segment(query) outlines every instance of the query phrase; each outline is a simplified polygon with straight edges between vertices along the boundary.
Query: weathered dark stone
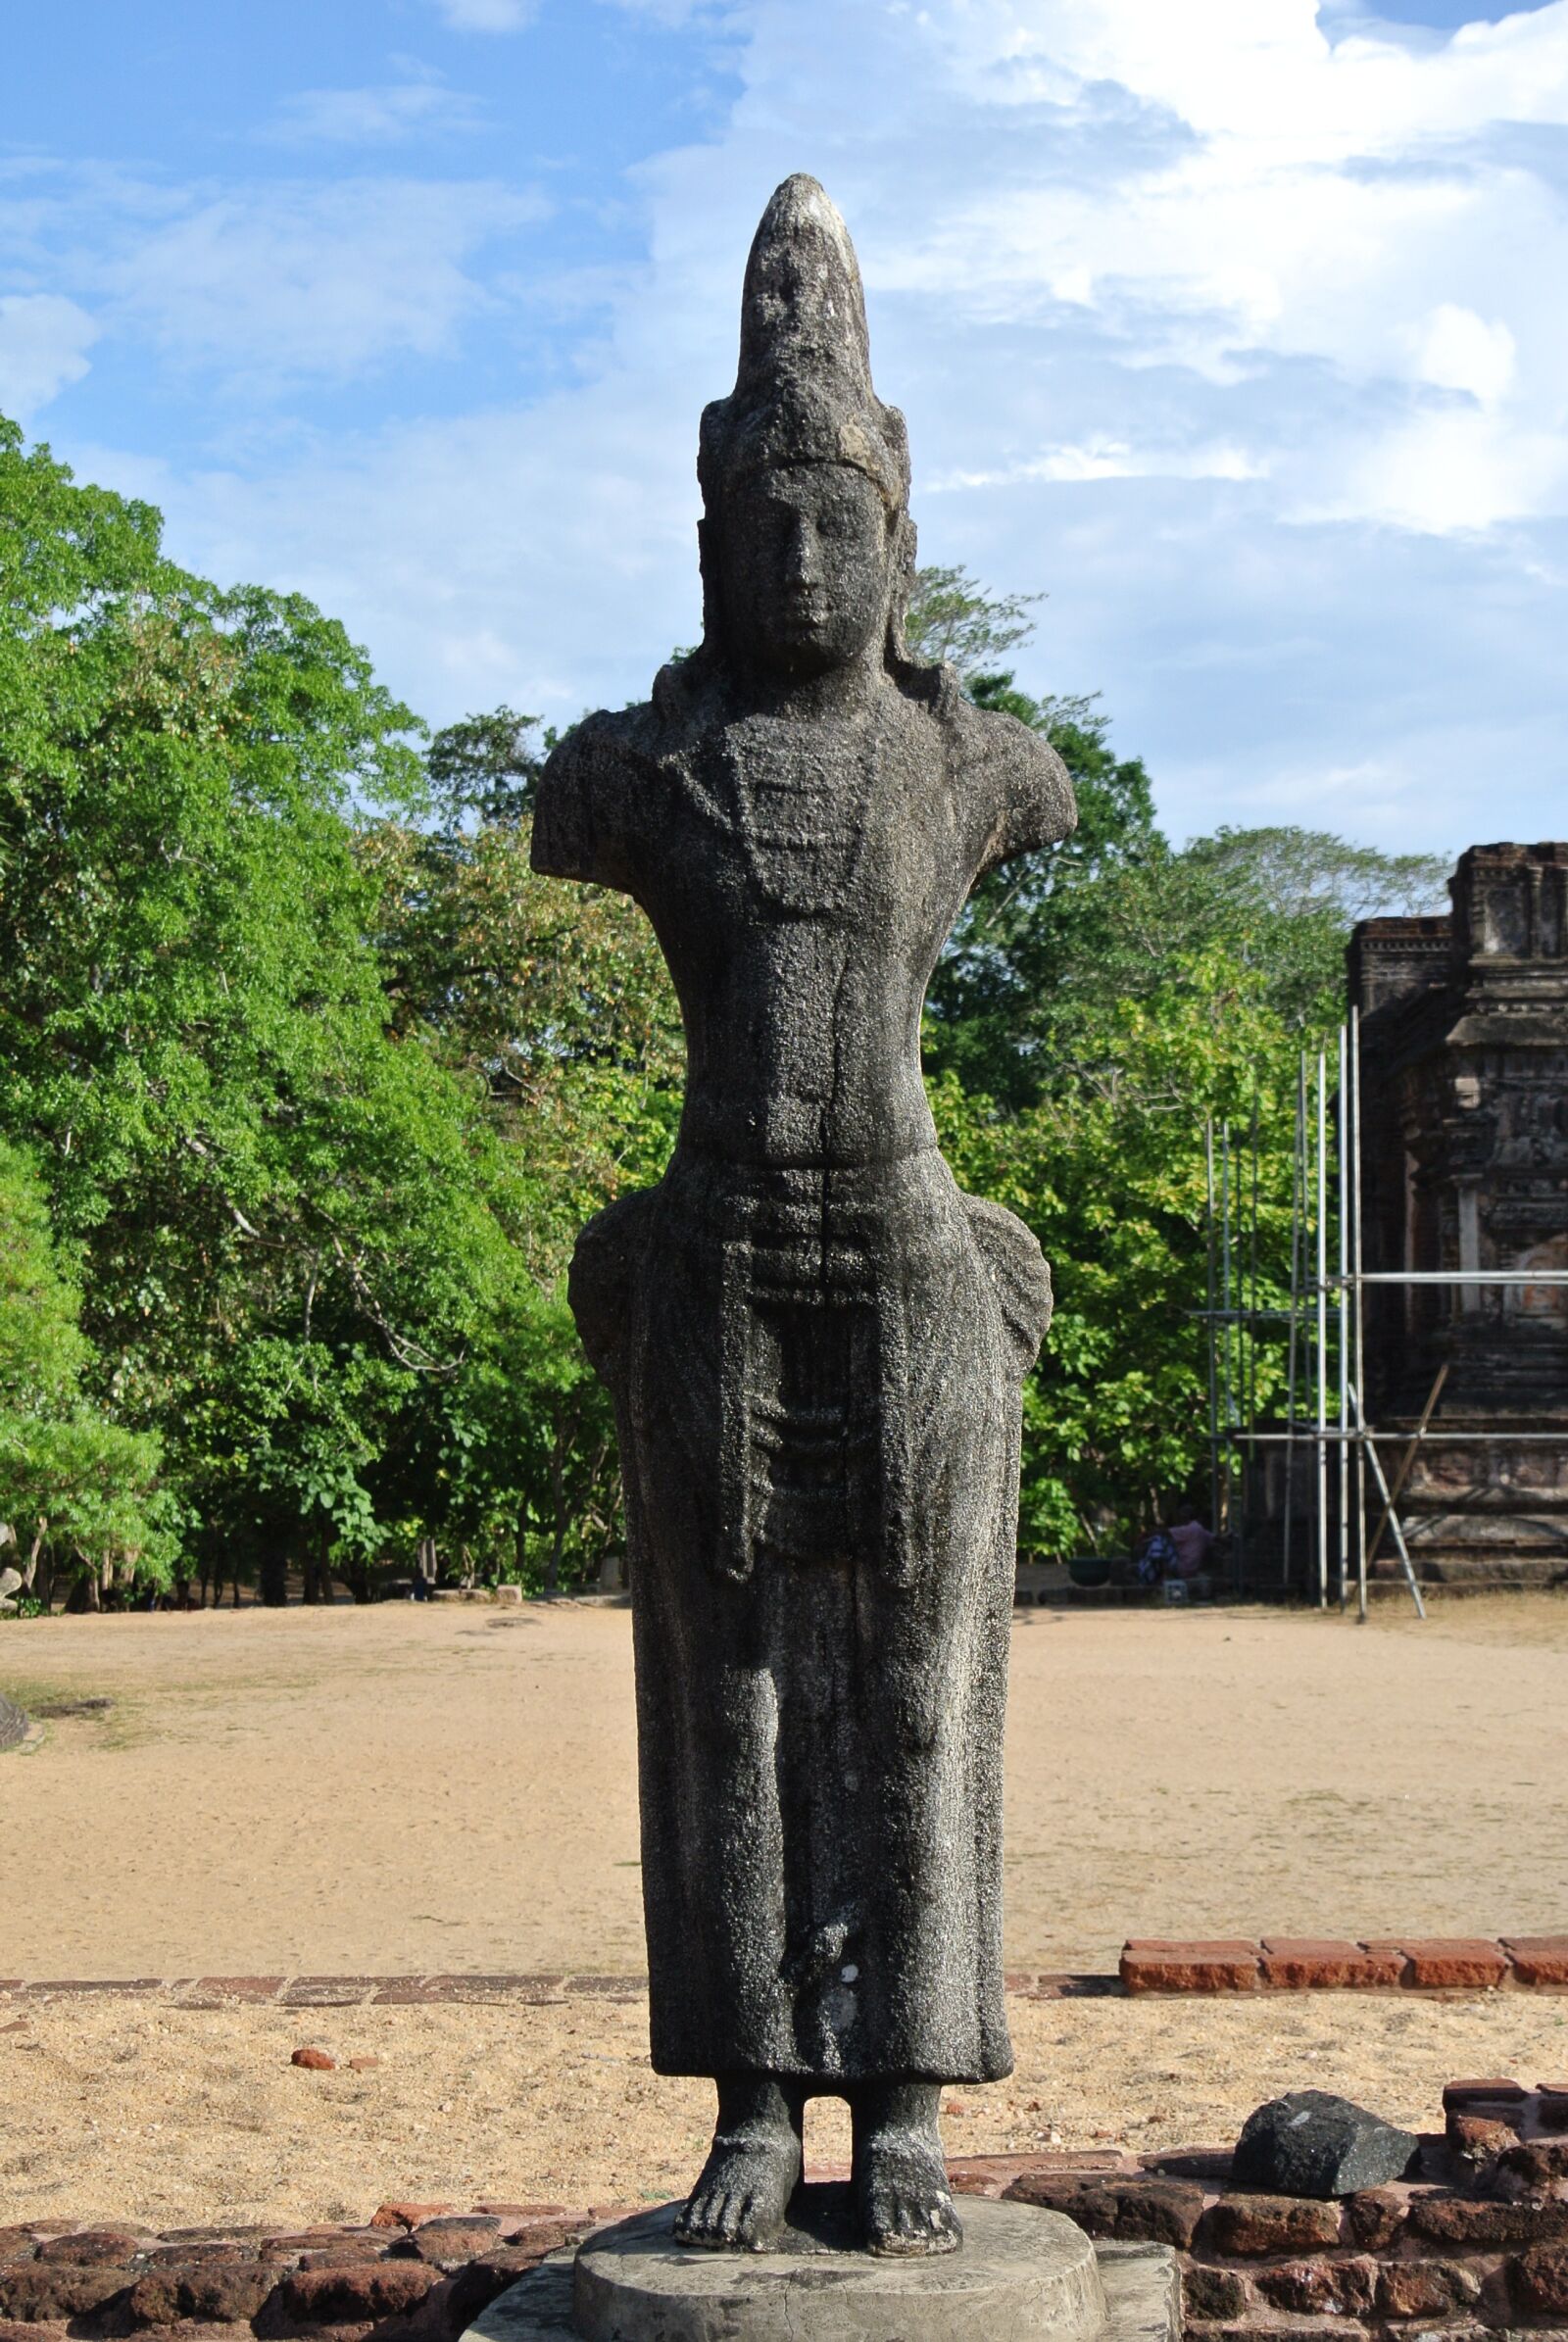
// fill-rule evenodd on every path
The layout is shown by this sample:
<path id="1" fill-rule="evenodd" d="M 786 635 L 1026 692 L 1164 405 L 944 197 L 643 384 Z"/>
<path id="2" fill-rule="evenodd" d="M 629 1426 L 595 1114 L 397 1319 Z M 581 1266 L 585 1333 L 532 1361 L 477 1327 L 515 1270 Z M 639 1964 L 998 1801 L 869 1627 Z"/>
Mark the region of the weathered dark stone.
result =
<path id="1" fill-rule="evenodd" d="M 1308 2251 L 1337 2245 L 1340 2240 L 1340 2217 L 1337 2207 L 1327 2202 L 1259 2194 L 1226 2194 L 1206 2210 L 1200 2228 L 1204 2248 L 1221 2255 L 1249 2258 Z"/>
<path id="2" fill-rule="evenodd" d="M 919 1016 L 929 973 L 971 886 L 989 868 L 1068 834 L 1076 815 L 1064 767 L 1036 733 L 966 703 L 952 670 L 913 663 L 902 636 L 914 561 L 906 426 L 872 390 L 859 272 L 843 222 L 815 181 L 796 176 L 768 204 L 747 268 L 737 386 L 702 419 L 704 643 L 658 677 L 650 705 L 590 717 L 556 751 L 541 780 L 531 852 L 538 870 L 627 892 L 650 915 L 674 979 L 687 1035 L 687 1087 L 676 1153 L 658 1189 L 622 1197 L 582 1232 L 569 1291 L 585 1348 L 615 1399 L 636 1628 L 644 1886 L 655 2069 L 721 2077 L 719 2133 L 681 2234 L 715 2245 L 753 2241 L 776 2224 L 800 2166 L 800 2108 L 813 2092 L 851 2097 L 862 2216 L 871 2243 L 950 2249 L 957 2239 L 935 2122 L 941 2082 L 993 2079 L 1010 2071 L 1001 1954 L 1002 1735 L 1015 1545 L 1020 1387 L 1050 1318 L 1050 1279 L 1033 1235 L 1002 1208 L 961 1195 L 940 1153 L 920 1076 Z"/>
<path id="3" fill-rule="evenodd" d="M 138 2278 L 127 2296 L 126 2309 L 135 2325 L 165 2327 L 186 2322 L 233 2323 L 254 2318 L 277 2282 L 277 2271 L 252 2264 L 203 2262 L 154 2268 Z"/>
<path id="4" fill-rule="evenodd" d="M 1402 2177 L 1419 2148 L 1418 2138 L 1346 2099 L 1320 2090 L 1291 2092 L 1256 2109 L 1244 2125 L 1234 2157 L 1233 2181 L 1240 2188 L 1324 2199 L 1342 2198 Z"/>
<path id="5" fill-rule="evenodd" d="M 1239 2272 L 1197 2265 L 1184 2269 L 1182 2279 L 1184 2324 L 1194 2320 L 1216 2321 L 1235 2319 L 1246 2311 L 1248 2298 L 1245 2280 Z"/>
<path id="6" fill-rule="evenodd" d="M 1252 2279 L 1257 2292 L 1269 2306 L 1295 2316 L 1354 2317 L 1364 2315 L 1373 2309 L 1377 2278 L 1377 2264 L 1369 2259 L 1325 2256 L 1283 2263 L 1259 2270 Z"/>

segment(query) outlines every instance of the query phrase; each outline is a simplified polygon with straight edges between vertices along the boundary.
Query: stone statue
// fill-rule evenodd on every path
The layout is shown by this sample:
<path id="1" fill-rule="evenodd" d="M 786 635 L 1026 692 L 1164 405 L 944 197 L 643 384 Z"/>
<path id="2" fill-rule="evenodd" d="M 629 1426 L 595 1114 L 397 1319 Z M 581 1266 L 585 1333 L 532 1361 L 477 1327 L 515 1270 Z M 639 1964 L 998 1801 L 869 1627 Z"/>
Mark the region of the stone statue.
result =
<path id="1" fill-rule="evenodd" d="M 1076 814 L 1064 766 L 1026 726 L 965 703 L 953 670 L 913 663 L 902 636 L 914 563 L 906 424 L 873 393 L 859 270 L 841 217 L 813 179 L 794 176 L 770 200 L 749 258 L 735 392 L 704 413 L 700 451 L 703 646 L 658 675 L 651 704 L 588 718 L 554 754 L 539 784 L 534 867 L 629 893 L 651 917 L 680 999 L 689 1062 L 679 1144 L 659 1187 L 618 1200 L 584 1229 L 572 1263 L 570 1298 L 588 1354 L 616 1400 L 634 1608 L 644 1883 L 655 2070 L 716 2078 L 719 2114 L 711 2152 L 675 2230 L 685 2243 L 761 2250 L 777 2231 L 802 2171 L 802 2107 L 811 2095 L 842 2095 L 853 2112 L 855 2216 L 873 2253 L 945 2253 L 959 2244 L 936 2119 L 943 2082 L 995 2080 L 1011 2070 L 1001 1963 L 1002 1742 L 1014 1564 L 1021 1385 L 1050 1319 L 1050 1277 L 1033 1235 L 1002 1208 L 961 1195 L 938 1149 L 918 1058 L 923 992 L 954 919 L 982 872 L 1070 833 Z"/>

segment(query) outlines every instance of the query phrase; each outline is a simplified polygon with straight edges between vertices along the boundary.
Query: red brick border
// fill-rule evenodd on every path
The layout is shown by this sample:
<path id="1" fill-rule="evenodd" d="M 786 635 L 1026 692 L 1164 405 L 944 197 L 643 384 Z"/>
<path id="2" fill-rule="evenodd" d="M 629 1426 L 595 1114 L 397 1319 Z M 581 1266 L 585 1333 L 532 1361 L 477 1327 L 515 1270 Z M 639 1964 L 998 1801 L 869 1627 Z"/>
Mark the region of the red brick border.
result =
<path id="1" fill-rule="evenodd" d="M 1471 1992 L 1508 1988 L 1568 1991 L 1568 1934 L 1502 1939 L 1403 1937 L 1360 1940 L 1268 1937 L 1256 1941 L 1134 1939 L 1124 1945 L 1118 1974 L 1128 1994 L 1221 1994 L 1242 1991 L 1347 1989 L 1414 1992 Z"/>
<path id="2" fill-rule="evenodd" d="M 1336 1989 L 1413 1992 L 1471 1992 L 1500 1988 L 1568 1992 L 1568 1934 L 1493 1939 L 1401 1937 L 1363 1940 L 1275 1937 L 1205 1940 L 1132 1939 L 1123 1948 L 1118 1976 L 1011 1970 L 1005 1979 L 1008 1993 L 1035 2000 L 1155 1994 L 1201 1994 Z M 397 1976 L 270 1976 L 37 1979 L 0 1978 L 0 2004 L 45 2002 L 86 1995 L 157 1999 L 162 2005 L 210 2010 L 245 2006 L 302 2009 L 504 2003 L 532 2006 L 575 1999 L 635 2000 L 648 1989 L 642 1974 L 448 1973 Z"/>

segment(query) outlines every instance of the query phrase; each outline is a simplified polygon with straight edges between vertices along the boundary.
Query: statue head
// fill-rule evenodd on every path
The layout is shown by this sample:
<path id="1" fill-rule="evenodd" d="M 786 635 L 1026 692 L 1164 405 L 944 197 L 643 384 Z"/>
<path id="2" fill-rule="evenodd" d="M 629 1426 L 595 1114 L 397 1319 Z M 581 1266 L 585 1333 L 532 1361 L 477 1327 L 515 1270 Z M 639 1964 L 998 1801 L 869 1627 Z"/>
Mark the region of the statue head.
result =
<path id="1" fill-rule="evenodd" d="M 913 567 L 913 530 L 907 516 L 908 458 L 905 418 L 878 400 L 872 387 L 862 285 L 844 220 L 815 180 L 798 173 L 779 186 L 763 214 L 749 258 L 743 296 L 739 367 L 734 392 L 703 413 L 698 467 L 706 510 L 701 531 L 707 647 L 756 669 L 802 679 L 846 665 L 884 644 L 901 654 L 903 614 Z"/>

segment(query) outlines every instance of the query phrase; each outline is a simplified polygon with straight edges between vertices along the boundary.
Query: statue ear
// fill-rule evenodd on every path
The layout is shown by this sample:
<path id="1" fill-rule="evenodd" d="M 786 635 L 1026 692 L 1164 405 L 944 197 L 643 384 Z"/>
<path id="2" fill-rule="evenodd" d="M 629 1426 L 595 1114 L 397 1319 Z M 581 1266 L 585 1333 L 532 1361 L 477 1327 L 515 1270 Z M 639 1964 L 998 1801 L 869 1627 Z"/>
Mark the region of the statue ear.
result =
<path id="1" fill-rule="evenodd" d="M 894 516 L 890 530 L 888 570 L 889 588 L 886 648 L 889 664 L 894 667 L 907 663 L 909 658 L 905 637 L 905 620 L 915 583 L 917 538 L 915 525 L 906 509 Z"/>
<path id="2" fill-rule="evenodd" d="M 721 651 L 723 640 L 722 609 L 720 585 L 719 524 L 714 515 L 706 512 L 698 519 L 699 561 L 703 591 L 703 627 L 704 649 L 717 653 Z"/>

